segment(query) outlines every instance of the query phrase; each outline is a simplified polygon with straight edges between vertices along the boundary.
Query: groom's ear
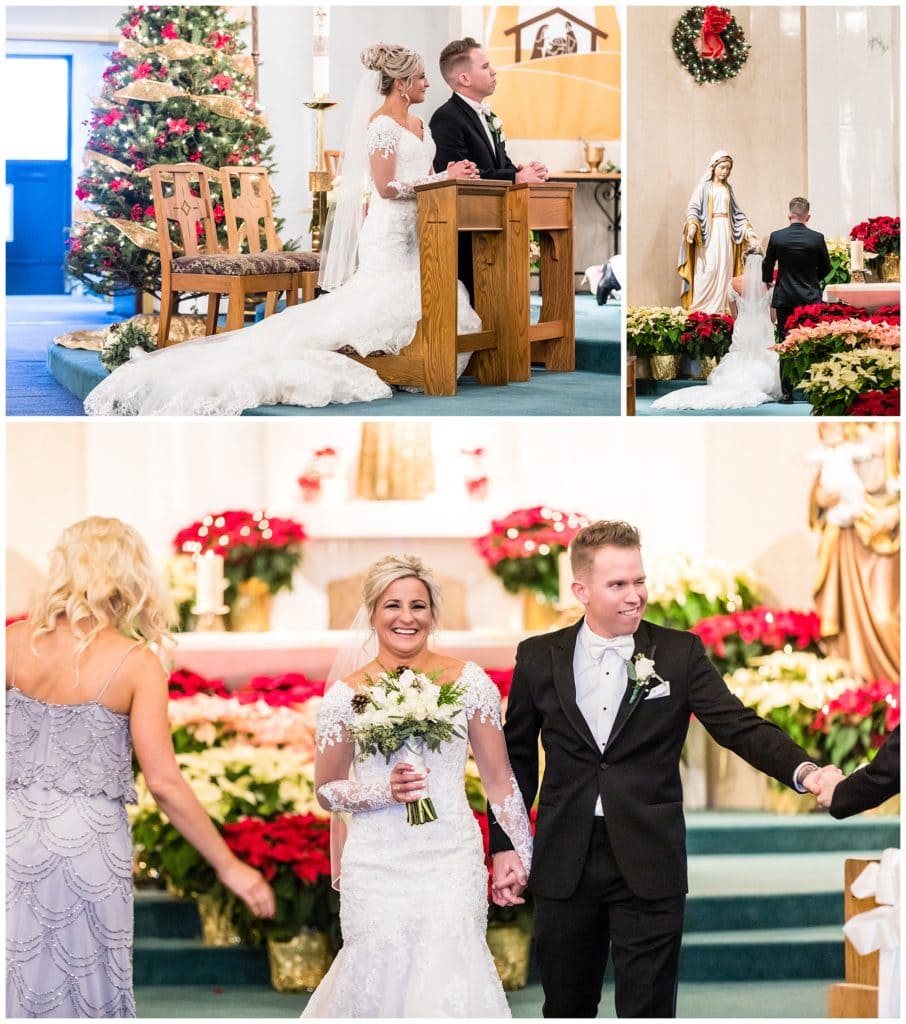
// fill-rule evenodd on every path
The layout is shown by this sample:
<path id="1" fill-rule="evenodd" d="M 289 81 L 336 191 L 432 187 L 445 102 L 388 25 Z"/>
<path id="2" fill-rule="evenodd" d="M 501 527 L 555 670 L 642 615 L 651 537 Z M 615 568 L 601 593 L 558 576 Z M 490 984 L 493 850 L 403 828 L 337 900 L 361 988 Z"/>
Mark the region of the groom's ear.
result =
<path id="1" fill-rule="evenodd" d="M 571 585 L 572 592 L 579 602 L 584 606 L 587 604 L 588 597 L 587 586 L 581 579 L 574 579 Z"/>

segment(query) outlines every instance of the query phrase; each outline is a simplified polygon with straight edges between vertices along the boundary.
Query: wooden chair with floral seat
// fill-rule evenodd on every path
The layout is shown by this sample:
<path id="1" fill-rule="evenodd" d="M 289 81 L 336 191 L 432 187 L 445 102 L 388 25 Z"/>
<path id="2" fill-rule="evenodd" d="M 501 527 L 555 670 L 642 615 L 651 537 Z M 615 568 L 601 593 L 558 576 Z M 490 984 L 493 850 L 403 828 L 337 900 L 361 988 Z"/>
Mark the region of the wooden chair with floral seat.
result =
<path id="1" fill-rule="evenodd" d="M 274 253 L 293 262 L 297 269 L 298 276 L 297 287 L 302 289 L 302 302 L 314 299 L 321 259 L 317 253 L 306 251 L 285 251 L 277 234 L 273 213 L 272 192 L 266 169 L 255 166 L 224 166 L 220 171 L 220 175 L 228 236 L 228 246 L 231 253 L 242 252 L 244 243 L 250 253 L 266 255 Z M 278 293 L 272 292 L 267 295 L 265 315 L 275 312 Z"/>
<path id="2" fill-rule="evenodd" d="M 149 167 L 161 260 L 161 291 L 158 348 L 168 346 L 172 315 L 182 292 L 208 295 L 205 335 L 216 334 L 220 297 L 226 295 L 228 300 L 226 330 L 237 330 L 243 326 L 246 295 L 286 291 L 288 304 L 296 304 L 298 265 L 279 253 L 257 254 L 235 254 L 223 251 L 217 237 L 210 183 L 220 183 L 218 172 L 199 164 L 185 163 Z"/>

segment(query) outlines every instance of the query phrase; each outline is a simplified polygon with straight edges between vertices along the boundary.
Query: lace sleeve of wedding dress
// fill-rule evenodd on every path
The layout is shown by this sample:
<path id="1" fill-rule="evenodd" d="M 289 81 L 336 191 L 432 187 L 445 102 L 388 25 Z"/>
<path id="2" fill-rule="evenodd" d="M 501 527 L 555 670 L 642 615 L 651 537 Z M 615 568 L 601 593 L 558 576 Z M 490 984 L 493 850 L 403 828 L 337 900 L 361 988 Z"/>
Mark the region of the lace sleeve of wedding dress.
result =
<path id="1" fill-rule="evenodd" d="M 468 667 L 469 685 L 466 698 L 466 713 L 469 721 L 468 736 L 490 806 L 494 816 L 509 838 L 524 867 L 526 874 L 530 871 L 533 843 L 530 822 L 520 790 L 510 764 L 502 728 L 500 692 L 483 670 L 470 663 Z"/>
<path id="2" fill-rule="evenodd" d="M 426 175 L 403 181 L 396 178 L 397 152 L 404 128 L 389 117 L 382 114 L 369 123 L 366 143 L 370 164 L 371 175 L 378 193 L 385 198 L 410 199 L 415 196 L 415 187 L 425 183 L 447 180 L 448 175 L 446 171 Z M 426 125 L 424 131 L 428 130 Z"/>
<path id="3" fill-rule="evenodd" d="M 352 692 L 345 684 L 337 683 L 330 688 L 322 700 L 317 716 L 315 772 L 315 789 L 322 806 L 337 812 L 363 812 L 390 806 L 395 802 L 391 794 L 389 776 L 384 781 L 365 783 L 348 778 L 354 755 L 354 745 L 347 732 L 346 725 L 352 712 L 351 705 Z"/>

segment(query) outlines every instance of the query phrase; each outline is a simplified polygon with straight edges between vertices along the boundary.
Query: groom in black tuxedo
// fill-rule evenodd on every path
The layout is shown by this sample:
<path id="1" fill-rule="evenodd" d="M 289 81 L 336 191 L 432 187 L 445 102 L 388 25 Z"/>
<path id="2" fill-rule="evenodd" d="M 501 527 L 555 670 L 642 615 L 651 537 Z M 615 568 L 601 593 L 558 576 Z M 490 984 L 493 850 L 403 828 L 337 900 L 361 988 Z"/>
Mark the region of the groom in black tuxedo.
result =
<path id="1" fill-rule="evenodd" d="M 796 307 L 821 302 L 821 283 L 832 269 L 824 235 L 807 227 L 810 206 L 808 200 L 797 196 L 789 202 L 789 227 L 771 233 L 762 266 L 763 280 L 770 288 L 773 281 L 775 263 L 779 266 L 771 302 L 775 310 L 780 341 L 786 337 L 786 321 Z M 792 402 L 792 387 L 786 382 L 782 382 L 783 394 L 781 401 L 787 404 Z"/>
<path id="2" fill-rule="evenodd" d="M 548 170 L 543 164 L 534 161 L 518 166 L 512 162 L 507 154 L 502 124 L 486 102 L 496 89 L 496 72 L 483 48 L 474 38 L 468 37 L 449 43 L 441 53 L 439 61 L 441 75 L 453 91 L 451 98 L 438 108 L 430 119 L 430 129 L 437 147 L 434 163 L 435 170 L 443 171 L 451 161 L 470 160 L 478 167 L 480 178 L 520 182 L 542 182 L 547 180 Z M 459 276 L 472 296 L 472 278 L 471 243 L 469 235 L 464 233 L 459 238 Z"/>
<path id="3" fill-rule="evenodd" d="M 698 636 L 642 621 L 647 595 L 638 531 L 624 522 L 599 521 L 580 531 L 570 547 L 574 593 L 585 608 L 585 618 L 574 626 L 528 639 L 519 644 L 504 728 L 509 755 L 526 807 L 532 807 L 538 788 L 540 735 L 545 755 L 531 871 L 527 880 L 505 832 L 491 819 L 494 901 L 504 906 L 520 902 L 525 883 L 534 896 L 536 948 L 545 997 L 544 1017 L 596 1017 L 609 950 L 614 966 L 618 1017 L 675 1017 L 677 979 L 687 879 L 680 758 L 691 715 L 695 715 L 716 740 L 760 770 L 799 791 L 817 792 L 823 772 L 782 730 L 760 718 L 735 697 L 707 657 Z"/>

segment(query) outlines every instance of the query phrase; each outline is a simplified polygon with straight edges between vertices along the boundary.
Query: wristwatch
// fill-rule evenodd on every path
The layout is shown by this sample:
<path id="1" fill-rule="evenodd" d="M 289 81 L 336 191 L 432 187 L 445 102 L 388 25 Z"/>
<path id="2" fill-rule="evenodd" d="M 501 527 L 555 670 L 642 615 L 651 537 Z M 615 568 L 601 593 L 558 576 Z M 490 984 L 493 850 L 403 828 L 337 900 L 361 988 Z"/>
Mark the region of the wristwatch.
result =
<path id="1" fill-rule="evenodd" d="M 801 793 L 808 792 L 803 781 L 813 772 L 819 770 L 819 766 L 814 762 L 808 761 L 802 763 L 797 769 L 794 776 L 794 785 L 797 791 Z"/>

